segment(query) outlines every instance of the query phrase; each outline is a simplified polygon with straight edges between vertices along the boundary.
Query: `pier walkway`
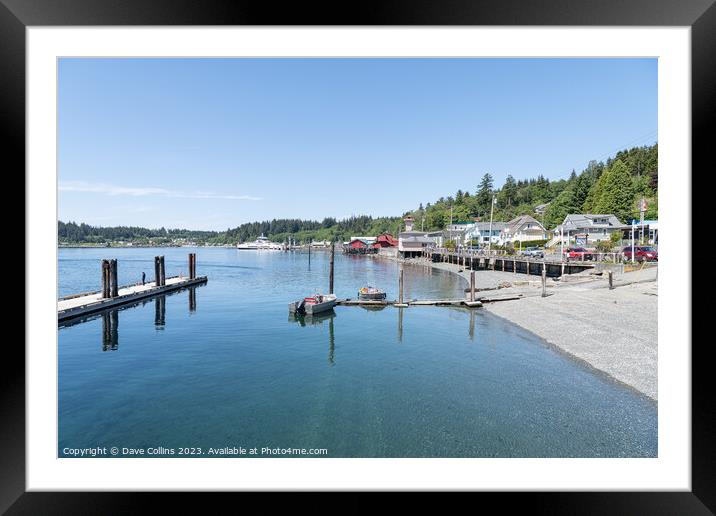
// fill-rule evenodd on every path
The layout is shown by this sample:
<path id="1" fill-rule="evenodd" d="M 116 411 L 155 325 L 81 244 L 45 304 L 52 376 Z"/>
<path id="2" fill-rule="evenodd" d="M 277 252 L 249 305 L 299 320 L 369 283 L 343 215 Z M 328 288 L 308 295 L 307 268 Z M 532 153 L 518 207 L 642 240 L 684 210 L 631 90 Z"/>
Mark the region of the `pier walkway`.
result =
<path id="1" fill-rule="evenodd" d="M 469 251 L 452 251 L 445 249 L 433 249 L 423 251 L 422 256 L 434 263 L 449 263 L 459 265 L 468 270 L 489 270 L 541 276 L 544 268 L 547 277 L 557 277 L 582 272 L 586 270 L 596 268 L 594 263 L 579 261 L 564 261 L 529 258 L 522 255 L 490 254 L 490 255 Z"/>
<path id="2" fill-rule="evenodd" d="M 174 276 L 166 278 L 165 284 L 157 287 L 154 281 L 143 284 L 119 287 L 117 297 L 102 298 L 102 291 L 69 296 L 59 299 L 57 304 L 58 316 L 58 323 L 67 320 L 139 300 L 145 298 L 192 286 L 207 283 L 207 277 L 203 276 L 192 279 L 185 277 Z"/>

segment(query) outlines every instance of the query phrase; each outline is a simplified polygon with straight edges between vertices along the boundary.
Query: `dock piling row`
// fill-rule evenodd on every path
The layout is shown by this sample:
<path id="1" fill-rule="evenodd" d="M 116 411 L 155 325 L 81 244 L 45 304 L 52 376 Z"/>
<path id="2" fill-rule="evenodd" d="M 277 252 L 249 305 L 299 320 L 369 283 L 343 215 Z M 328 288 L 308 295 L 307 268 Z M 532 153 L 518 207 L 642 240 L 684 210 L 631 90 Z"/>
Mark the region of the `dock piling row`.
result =
<path id="1" fill-rule="evenodd" d="M 155 286 L 164 286 L 166 277 L 165 272 L 164 255 L 160 256 L 155 256 Z"/>

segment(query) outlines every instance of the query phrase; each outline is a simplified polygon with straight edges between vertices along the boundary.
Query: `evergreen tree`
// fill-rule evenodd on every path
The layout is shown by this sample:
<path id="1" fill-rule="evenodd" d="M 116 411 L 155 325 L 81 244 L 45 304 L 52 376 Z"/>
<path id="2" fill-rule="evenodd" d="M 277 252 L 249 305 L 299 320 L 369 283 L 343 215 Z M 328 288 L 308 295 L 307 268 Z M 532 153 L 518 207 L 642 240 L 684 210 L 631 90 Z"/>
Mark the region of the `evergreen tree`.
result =
<path id="1" fill-rule="evenodd" d="M 482 213 L 487 210 L 489 210 L 493 191 L 493 179 L 490 173 L 485 173 L 478 187 L 476 198 L 476 208 Z"/>
<path id="2" fill-rule="evenodd" d="M 498 202 L 501 206 L 505 207 L 509 207 L 516 204 L 517 184 L 513 176 L 512 175 L 508 175 L 498 197 Z"/>
<path id="3" fill-rule="evenodd" d="M 634 195 L 632 178 L 625 164 L 618 158 L 603 172 L 596 184 L 597 190 L 594 201 L 594 212 L 602 214 L 614 214 L 620 221 L 625 222 L 631 219 L 634 213 Z"/>

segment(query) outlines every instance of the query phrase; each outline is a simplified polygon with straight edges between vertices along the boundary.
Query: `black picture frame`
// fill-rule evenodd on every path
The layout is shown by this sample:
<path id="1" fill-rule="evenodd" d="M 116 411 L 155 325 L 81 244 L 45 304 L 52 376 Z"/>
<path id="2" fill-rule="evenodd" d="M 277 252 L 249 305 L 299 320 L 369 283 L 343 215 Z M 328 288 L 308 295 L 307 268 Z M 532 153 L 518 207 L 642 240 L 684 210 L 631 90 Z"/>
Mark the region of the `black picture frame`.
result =
<path id="1" fill-rule="evenodd" d="M 25 177 L 25 28 L 29 26 L 202 25 L 516 25 L 691 26 L 692 43 L 692 170 L 713 175 L 715 159 L 709 134 L 716 110 L 716 7 L 713 0 L 523 0 L 450 0 L 440 1 L 416 0 L 350 3 L 325 6 L 294 3 L 280 9 L 268 2 L 161 0 L 0 0 L 0 125 L 3 130 L 2 151 L 5 176 Z M 716 509 L 716 467 L 713 389 L 714 381 L 708 356 L 709 338 L 692 348 L 692 492 L 481 494 L 486 498 L 496 498 L 503 510 L 523 506 L 535 513 L 604 514 L 712 514 Z M 15 341 L 6 339 L 0 378 L 0 510 L 12 514 L 101 514 L 146 512 L 149 497 L 162 496 L 162 503 L 182 503 L 184 513 L 192 509 L 184 494 L 86 493 L 25 493 L 25 352 Z M 340 511 L 369 507 L 374 504 L 354 493 Z M 311 496 L 297 498 L 295 503 L 315 504 Z M 422 504 L 419 495 L 410 499 Z"/>

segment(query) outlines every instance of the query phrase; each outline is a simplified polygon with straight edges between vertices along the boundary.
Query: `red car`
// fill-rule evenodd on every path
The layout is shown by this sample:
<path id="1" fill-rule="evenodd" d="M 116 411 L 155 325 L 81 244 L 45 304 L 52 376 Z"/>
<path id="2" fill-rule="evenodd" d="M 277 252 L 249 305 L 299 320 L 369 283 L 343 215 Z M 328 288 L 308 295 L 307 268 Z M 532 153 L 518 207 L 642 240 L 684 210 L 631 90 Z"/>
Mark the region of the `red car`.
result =
<path id="1" fill-rule="evenodd" d="M 634 260 L 638 262 L 649 261 L 658 261 L 658 251 L 654 247 L 650 246 L 634 246 Z M 623 248 L 623 256 L 626 261 L 632 261 L 632 246 L 627 246 Z"/>
<path id="2" fill-rule="evenodd" d="M 592 252 L 582 247 L 569 247 L 564 250 L 564 254 L 567 260 L 575 259 L 573 260 L 592 260 L 593 256 Z"/>

